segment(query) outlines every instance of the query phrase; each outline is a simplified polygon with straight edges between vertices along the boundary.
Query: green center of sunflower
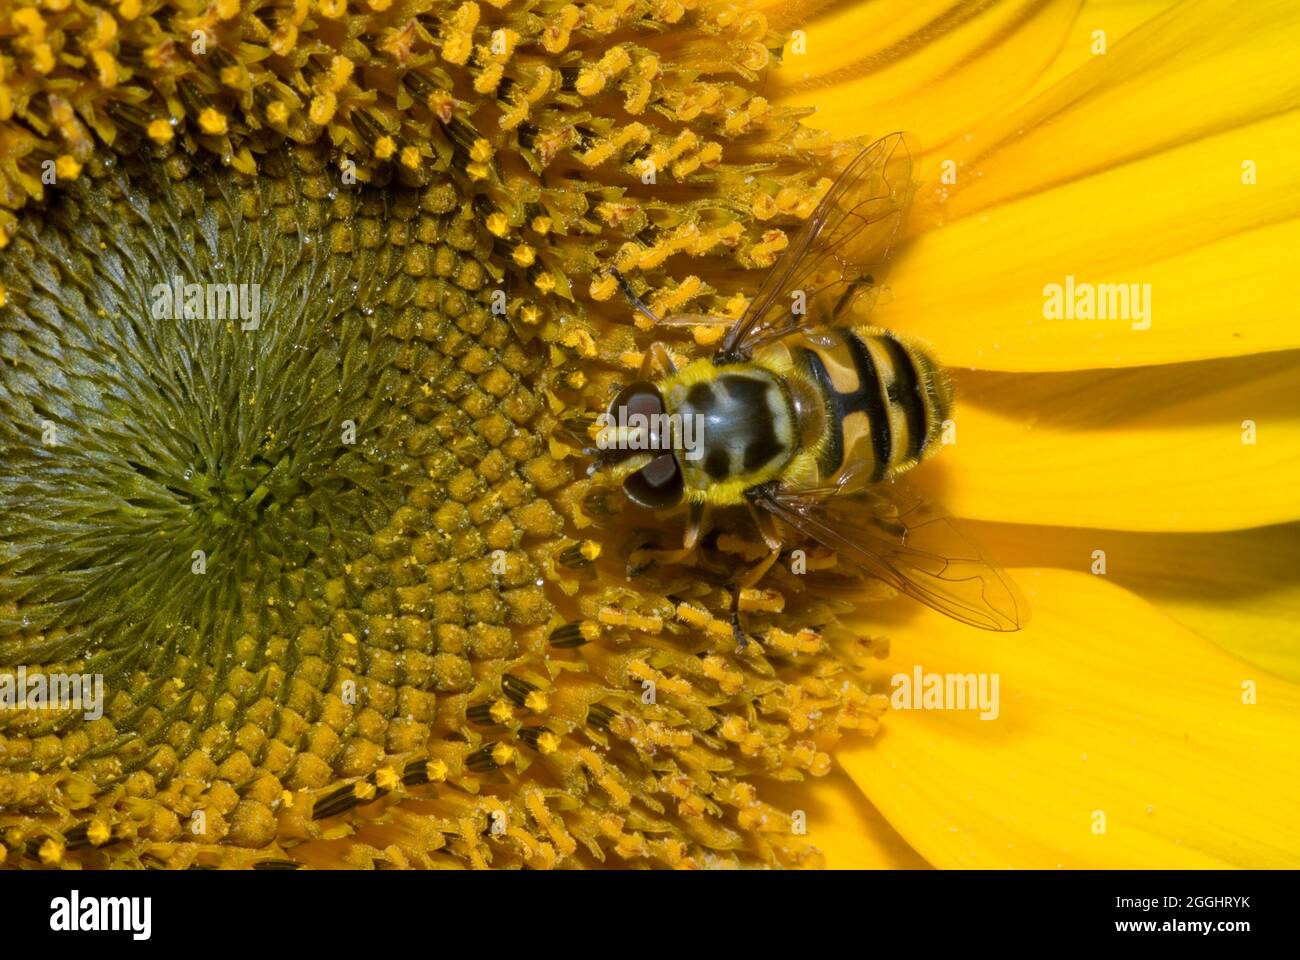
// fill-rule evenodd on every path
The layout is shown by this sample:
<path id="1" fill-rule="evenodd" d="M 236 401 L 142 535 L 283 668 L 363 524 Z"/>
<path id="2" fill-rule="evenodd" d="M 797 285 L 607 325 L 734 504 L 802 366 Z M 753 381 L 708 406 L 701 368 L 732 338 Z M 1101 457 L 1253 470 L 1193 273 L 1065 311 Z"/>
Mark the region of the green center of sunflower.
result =
<path id="1" fill-rule="evenodd" d="M 420 424 L 410 407 L 421 397 L 410 376 L 393 365 L 400 343 L 388 333 L 404 302 L 384 290 L 402 274 L 401 262 L 372 250 L 347 253 L 367 219 L 350 216 L 363 197 L 303 199 L 310 177 L 284 156 L 281 174 L 241 187 L 204 172 L 175 183 L 156 165 L 129 172 L 112 167 L 76 186 L 18 242 L 4 277 L 21 322 L 6 328 L 6 375 L 0 390 L 5 456 L 0 480 L 10 505 L 2 521 L 4 593 L 22 602 L 0 622 L 0 631 L 41 631 L 45 660 L 88 659 L 88 670 L 119 681 L 130 664 L 149 661 L 151 673 L 193 681 L 203 660 L 223 661 L 235 639 L 248 630 L 264 637 L 329 619 L 327 586 L 370 549 L 370 536 L 386 527 L 419 470 Z"/>

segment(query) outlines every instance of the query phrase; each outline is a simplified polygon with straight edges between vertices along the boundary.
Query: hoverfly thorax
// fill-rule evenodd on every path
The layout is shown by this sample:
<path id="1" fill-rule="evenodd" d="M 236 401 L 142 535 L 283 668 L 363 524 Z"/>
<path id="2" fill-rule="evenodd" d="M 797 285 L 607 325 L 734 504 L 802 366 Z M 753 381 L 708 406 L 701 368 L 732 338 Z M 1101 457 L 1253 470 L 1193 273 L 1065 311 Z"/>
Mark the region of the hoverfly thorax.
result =
<path id="1" fill-rule="evenodd" d="M 661 393 L 655 385 L 647 381 L 637 381 L 623 388 L 611 402 L 601 420 L 598 440 L 600 468 L 615 482 L 621 481 L 624 492 L 633 503 L 652 509 L 663 509 L 678 506 L 685 497 L 682 470 L 674 449 L 674 437 Z"/>

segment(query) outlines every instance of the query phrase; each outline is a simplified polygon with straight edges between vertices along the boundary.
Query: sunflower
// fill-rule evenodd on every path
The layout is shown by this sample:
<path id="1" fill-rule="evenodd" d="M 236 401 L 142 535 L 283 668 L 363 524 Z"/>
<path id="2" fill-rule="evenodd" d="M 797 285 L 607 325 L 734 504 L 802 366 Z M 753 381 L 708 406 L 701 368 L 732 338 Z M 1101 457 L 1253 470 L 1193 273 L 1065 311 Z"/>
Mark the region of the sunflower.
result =
<path id="1" fill-rule="evenodd" d="M 1280 811 L 1296 799 L 1296 646 L 1287 626 L 1296 550 L 1283 255 L 1300 193 L 1287 179 L 1298 87 L 1286 61 L 1300 16 L 1265 4 L 1229 17 L 1216 5 L 930 4 L 456 3 L 416 0 L 88 4 L 6 5 L 1 157 L 1 408 L 0 675 L 103 675 L 109 691 L 102 718 L 29 708 L 0 717 L 0 854 L 21 866 L 1014 866 L 1295 865 L 1300 838 Z M 734 649 L 721 570 L 760 550 L 744 520 L 722 517 L 696 558 L 675 567 L 628 563 L 666 533 L 586 474 L 582 446 L 594 415 L 639 366 L 650 335 L 617 295 L 614 267 L 658 310 L 734 315 L 858 142 L 896 129 L 916 137 L 916 200 L 872 321 L 924 337 L 954 370 L 960 404 L 952 443 L 917 476 L 1013 574 L 1036 608 L 1028 630 L 989 636 L 861 584 L 850 602 L 820 585 L 835 556 L 811 551 L 807 578 L 778 568 L 741 600 L 756 643 Z M 965 711 L 888 710 L 893 678 L 914 672 L 997 677 L 1005 697 L 991 723 Z M 207 317 L 189 281 L 255 288 L 265 315 Z M 1092 320 L 1075 296 L 1100 284 L 1132 294 L 1124 318 Z M 703 328 L 671 349 L 704 355 L 721 331 Z"/>

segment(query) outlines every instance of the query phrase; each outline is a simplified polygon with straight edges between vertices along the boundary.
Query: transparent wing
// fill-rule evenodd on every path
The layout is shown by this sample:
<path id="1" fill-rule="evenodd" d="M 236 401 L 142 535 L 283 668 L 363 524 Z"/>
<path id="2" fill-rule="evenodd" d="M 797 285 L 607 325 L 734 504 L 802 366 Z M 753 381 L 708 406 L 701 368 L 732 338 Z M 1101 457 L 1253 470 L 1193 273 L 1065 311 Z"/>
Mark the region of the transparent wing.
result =
<path id="1" fill-rule="evenodd" d="M 1009 577 L 983 555 L 980 549 L 943 510 L 897 479 L 845 496 L 838 487 L 806 490 L 777 490 L 756 494 L 755 502 L 798 530 L 838 552 L 840 559 L 852 563 L 894 588 L 948 616 L 978 628 L 995 631 L 1016 631 L 1028 622 L 1029 606 Z"/>
<path id="2" fill-rule="evenodd" d="M 729 331 L 718 350 L 719 356 L 746 357 L 757 342 L 775 339 L 804 325 L 808 318 L 792 312 L 794 290 L 802 290 L 808 303 L 836 286 L 848 297 L 863 281 L 870 282 L 869 269 L 885 260 L 897 234 L 912 190 L 910 153 L 902 133 L 893 133 L 876 141 L 854 156 L 766 276 L 744 314 Z"/>

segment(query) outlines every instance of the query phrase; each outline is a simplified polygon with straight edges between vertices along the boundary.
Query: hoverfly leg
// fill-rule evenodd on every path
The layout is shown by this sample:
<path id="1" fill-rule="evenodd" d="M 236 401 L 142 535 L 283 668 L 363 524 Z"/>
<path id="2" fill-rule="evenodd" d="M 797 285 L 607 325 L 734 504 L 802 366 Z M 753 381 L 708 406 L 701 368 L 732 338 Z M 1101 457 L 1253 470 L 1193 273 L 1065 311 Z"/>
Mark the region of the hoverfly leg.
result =
<path id="1" fill-rule="evenodd" d="M 688 559 L 694 552 L 698 543 L 704 521 L 705 507 L 703 503 L 692 502 L 689 507 L 687 522 L 681 547 L 673 550 L 658 549 L 647 545 L 633 551 L 627 561 L 627 576 L 631 578 L 640 574 L 654 565 L 665 566 L 681 563 Z"/>
<path id="2" fill-rule="evenodd" d="M 740 621 L 739 606 L 742 589 L 738 582 L 731 585 L 732 596 L 730 612 L 730 620 L 734 639 L 736 643 L 736 653 L 739 654 L 743 652 L 748 642 L 748 638 L 743 629 Z"/>
<path id="3" fill-rule="evenodd" d="M 610 273 L 616 280 L 623 295 L 632 305 L 636 309 L 650 319 L 657 327 L 662 321 L 645 303 L 635 292 L 625 277 L 615 268 L 611 268 Z"/>
<path id="4" fill-rule="evenodd" d="M 737 643 L 736 652 L 741 653 L 749 641 L 740 622 L 740 604 L 742 593 L 760 581 L 780 555 L 780 543 L 774 548 L 769 548 L 769 553 L 761 560 L 728 585 L 731 592 L 730 620 L 734 637 Z"/>
<path id="5" fill-rule="evenodd" d="M 748 505 L 751 516 L 768 550 L 768 554 L 756 564 L 731 583 L 732 599 L 730 614 L 733 634 L 737 642 L 737 653 L 741 652 L 748 642 L 740 622 L 740 601 L 742 592 L 758 583 L 779 557 L 783 545 L 777 531 L 771 515 L 759 510 L 751 500 Z"/>
<path id="6" fill-rule="evenodd" d="M 666 345 L 660 341 L 654 341 L 647 348 L 640 370 L 640 376 L 644 379 L 653 379 L 656 368 L 665 374 L 671 376 L 677 372 L 677 367 Z"/>

